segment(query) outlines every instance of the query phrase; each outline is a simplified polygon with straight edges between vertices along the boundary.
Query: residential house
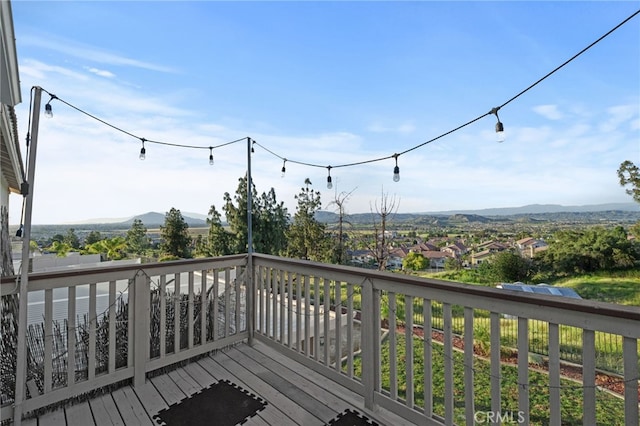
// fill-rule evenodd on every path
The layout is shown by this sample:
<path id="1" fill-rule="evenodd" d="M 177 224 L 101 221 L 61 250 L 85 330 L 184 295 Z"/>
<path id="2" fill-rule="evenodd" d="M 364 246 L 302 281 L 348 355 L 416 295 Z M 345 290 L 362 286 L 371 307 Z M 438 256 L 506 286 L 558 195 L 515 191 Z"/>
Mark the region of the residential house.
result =
<path id="1" fill-rule="evenodd" d="M 411 251 L 415 252 L 432 251 L 438 251 L 439 247 L 431 242 L 422 242 L 420 243 L 415 245 L 411 247 Z"/>
<path id="2" fill-rule="evenodd" d="M 489 260 L 493 256 L 495 252 L 488 249 L 480 252 L 474 253 L 472 253 L 471 258 L 471 265 L 473 266 L 477 266 Z"/>
<path id="3" fill-rule="evenodd" d="M 445 265 L 447 259 L 456 257 L 452 253 L 438 250 L 437 251 L 432 250 L 426 251 L 420 252 L 424 257 L 429 260 L 429 267 L 433 269 L 444 269 Z"/>
<path id="4" fill-rule="evenodd" d="M 495 241 L 488 241 L 477 246 L 476 249 L 477 252 L 481 252 L 487 250 L 491 252 L 496 252 L 503 251 L 509 248 L 507 244 Z"/>
<path id="5" fill-rule="evenodd" d="M 490 241 L 485 243 L 484 243 L 477 246 L 475 251 L 471 256 L 471 266 L 476 266 L 487 261 L 496 253 L 509 249 L 508 245 L 500 242 L 494 241 Z"/>
<path id="6" fill-rule="evenodd" d="M 362 250 L 348 250 L 347 254 L 350 260 L 351 264 L 360 266 L 369 264 L 375 261 L 375 258 L 371 250 L 366 249 Z"/>
<path id="7" fill-rule="evenodd" d="M 468 252 L 468 248 L 462 243 L 458 241 L 455 242 L 446 246 L 441 249 L 441 251 L 452 254 L 455 258 L 459 258 L 461 257 Z"/>
<path id="8" fill-rule="evenodd" d="M 548 244 L 541 240 L 535 239 L 531 237 L 527 237 L 516 241 L 516 246 L 523 257 L 534 258 L 535 254 L 548 248 Z"/>
<path id="9" fill-rule="evenodd" d="M 388 269 L 392 270 L 395 269 L 402 269 L 403 265 L 403 261 L 406 255 L 411 251 L 405 247 L 399 247 L 391 250 L 388 257 L 386 265 Z"/>

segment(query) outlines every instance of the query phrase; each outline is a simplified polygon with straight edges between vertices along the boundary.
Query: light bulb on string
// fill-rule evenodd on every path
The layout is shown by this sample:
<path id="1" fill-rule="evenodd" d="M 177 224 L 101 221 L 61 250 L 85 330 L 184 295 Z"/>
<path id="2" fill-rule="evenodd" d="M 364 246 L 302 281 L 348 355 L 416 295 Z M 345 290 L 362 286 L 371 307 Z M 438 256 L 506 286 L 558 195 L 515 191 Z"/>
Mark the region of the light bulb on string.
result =
<path id="1" fill-rule="evenodd" d="M 398 158 L 399 154 L 394 154 L 393 156 L 395 160 L 395 166 L 393 172 L 393 180 L 394 182 L 398 182 L 400 179 L 400 172 L 399 167 L 397 163 Z"/>
<path id="2" fill-rule="evenodd" d="M 283 178 L 285 177 L 286 167 L 286 163 L 287 159 L 284 159 L 283 164 L 281 171 L 281 177 Z"/>
<path id="3" fill-rule="evenodd" d="M 145 139 L 143 139 L 145 138 L 141 139 L 142 145 L 140 152 L 139 159 L 141 160 L 145 160 L 146 156 L 146 150 L 144 145 Z"/>
<path id="4" fill-rule="evenodd" d="M 333 185 L 332 184 L 332 178 L 330 174 L 331 166 L 328 166 L 327 168 L 328 172 L 327 181 L 327 189 L 332 189 Z"/>
<path id="5" fill-rule="evenodd" d="M 210 165 L 214 165 L 213 148 L 211 147 L 209 147 L 210 151 L 209 159 L 209 163 Z"/>
<path id="6" fill-rule="evenodd" d="M 498 115 L 498 111 L 501 107 L 494 107 L 490 112 L 490 113 L 495 115 L 497 119 L 497 123 L 496 123 L 495 127 L 497 142 L 501 143 L 505 141 L 504 126 L 502 122 L 500 120 Z"/>
<path id="7" fill-rule="evenodd" d="M 58 98 L 56 97 L 58 96 L 51 94 L 50 95 L 50 99 L 45 106 L 45 110 L 44 115 L 48 118 L 52 118 L 53 116 L 51 101 Z"/>

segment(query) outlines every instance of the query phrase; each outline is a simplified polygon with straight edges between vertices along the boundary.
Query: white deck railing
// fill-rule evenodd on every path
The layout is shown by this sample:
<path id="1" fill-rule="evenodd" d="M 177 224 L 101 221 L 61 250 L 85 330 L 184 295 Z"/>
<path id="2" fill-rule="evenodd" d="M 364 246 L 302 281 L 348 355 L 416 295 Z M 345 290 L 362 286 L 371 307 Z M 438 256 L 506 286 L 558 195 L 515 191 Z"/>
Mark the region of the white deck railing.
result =
<path id="1" fill-rule="evenodd" d="M 471 424 L 496 422 L 529 424 L 538 423 L 542 415 L 544 424 L 558 425 L 576 421 L 562 417 L 561 398 L 563 390 L 579 388 L 582 395 L 582 424 L 589 425 L 624 420 L 624 424 L 636 426 L 638 422 L 638 340 L 640 336 L 640 308 L 495 289 L 333 265 L 327 265 L 254 254 L 256 297 L 256 337 L 362 395 L 367 408 L 384 407 L 417 424 Z M 600 397 L 611 395 L 598 389 L 596 379 L 600 359 L 606 365 L 616 364 L 618 373 L 609 375 L 624 387 L 624 409 L 608 421 L 595 417 Z M 575 345 L 572 353 L 579 352 L 582 366 L 569 365 L 582 376 L 580 383 L 561 381 L 561 372 L 565 367 L 560 355 L 567 345 Z M 546 341 L 544 357 L 532 357 L 549 372 L 534 378 L 529 360 L 530 348 L 539 348 Z M 603 353 L 595 338 L 602 333 L 620 342 L 620 353 Z M 533 392 L 548 393 L 546 409 L 535 408 L 536 419 L 531 417 L 530 397 Z M 479 401 L 475 391 L 484 385 L 489 389 L 490 401 Z M 510 384 L 503 380 L 504 368 L 512 368 L 518 382 Z M 505 351 L 518 360 L 512 367 L 500 356 Z M 513 404 L 503 402 L 507 391 L 518 394 Z M 577 335 L 577 341 L 567 342 L 565 334 Z"/>
<path id="2" fill-rule="evenodd" d="M 244 274 L 247 255 L 217 258 L 70 271 L 29 275 L 29 360 L 16 360 L 27 363 L 27 395 L 3 395 L 3 400 L 9 400 L 1 408 L 1 420 L 12 419 L 15 405 L 21 404 L 21 411 L 25 414 L 62 401 L 128 380 L 136 384 L 144 383 L 146 374 L 162 368 L 248 339 Z M 2 298 L 10 297 L 18 293 L 16 282 L 4 278 L 1 289 Z"/>
<path id="3" fill-rule="evenodd" d="M 256 338 L 361 395 L 366 409 L 386 408 L 416 424 L 472 424 L 491 420 L 533 422 L 532 413 L 550 424 L 563 424 L 561 398 L 566 386 L 580 387 L 584 425 L 596 424 L 597 407 L 603 395 L 595 381 L 602 363 L 616 365 L 614 379 L 625 389 L 621 402 L 625 425 L 638 425 L 638 340 L 640 336 L 640 308 L 487 288 L 354 268 L 254 254 L 226 257 L 29 275 L 30 353 L 27 363 L 27 396 L 3 395 L 2 420 L 13 418 L 13 404 L 19 404 L 23 414 L 130 379 L 135 386 L 144 383 L 146 374 L 232 344 Z M 564 366 L 561 355 L 570 344 L 581 363 L 570 367 L 580 372 L 580 382 L 568 385 L 561 379 Z M 620 343 L 620 351 L 603 350 L 598 339 L 601 333 Z M 530 407 L 530 395 L 541 392 L 547 393 L 548 408 Z M 532 373 L 529 355 L 543 345 L 545 354 L 532 358 L 549 373 Z M 1 297 L 18 294 L 14 280 L 2 279 Z M 488 388 L 489 400 L 479 400 L 479 386 Z M 516 363 L 510 368 L 500 353 L 509 353 Z M 517 382 L 507 381 L 505 369 L 513 369 Z M 569 330 L 578 337 L 569 342 L 565 336 Z M 514 403 L 508 402 L 508 392 L 516 395 Z"/>

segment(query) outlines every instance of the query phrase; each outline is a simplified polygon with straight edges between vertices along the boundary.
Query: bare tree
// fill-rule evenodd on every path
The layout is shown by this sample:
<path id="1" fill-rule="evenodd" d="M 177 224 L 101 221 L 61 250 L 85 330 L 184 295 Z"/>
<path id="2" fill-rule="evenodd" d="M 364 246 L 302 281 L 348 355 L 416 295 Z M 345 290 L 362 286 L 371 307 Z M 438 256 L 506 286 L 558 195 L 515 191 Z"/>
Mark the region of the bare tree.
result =
<path id="1" fill-rule="evenodd" d="M 390 251 L 390 247 L 388 245 L 386 236 L 387 224 L 393 218 L 399 207 L 399 201 L 397 201 L 395 195 L 391 197 L 383 190 L 380 200 L 375 202 L 371 208 L 374 233 L 374 238 L 369 248 L 373 254 L 379 270 L 385 270 Z"/>
<path id="2" fill-rule="evenodd" d="M 346 252 L 344 242 L 345 238 L 344 224 L 351 225 L 346 219 L 346 212 L 345 205 L 351 195 L 357 188 L 355 188 L 348 193 L 344 192 L 338 193 L 336 192 L 334 200 L 327 206 L 336 205 L 339 217 L 338 220 L 338 228 L 337 243 L 334 249 L 334 261 L 339 264 L 343 264 L 346 263 Z"/>

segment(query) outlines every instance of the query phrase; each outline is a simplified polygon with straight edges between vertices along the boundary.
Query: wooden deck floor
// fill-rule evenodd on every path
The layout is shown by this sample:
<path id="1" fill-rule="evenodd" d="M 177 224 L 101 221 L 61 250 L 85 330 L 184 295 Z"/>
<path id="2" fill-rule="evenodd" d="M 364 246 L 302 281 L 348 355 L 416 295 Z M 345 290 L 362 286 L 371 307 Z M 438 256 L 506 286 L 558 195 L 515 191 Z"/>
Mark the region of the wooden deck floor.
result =
<path id="1" fill-rule="evenodd" d="M 412 424 L 388 412 L 369 413 L 364 410 L 362 398 L 345 388 L 294 361 L 258 341 L 253 347 L 244 344 L 213 354 L 163 375 L 148 379 L 142 388 L 128 386 L 96 398 L 45 414 L 36 419 L 30 419 L 22 422 L 27 426 L 92 425 L 156 425 L 153 416 L 163 409 L 221 380 L 228 380 L 253 393 L 267 402 L 266 407 L 248 420 L 245 425 L 252 426 L 325 425 L 346 409 L 354 409 L 382 425 L 404 426 Z"/>

